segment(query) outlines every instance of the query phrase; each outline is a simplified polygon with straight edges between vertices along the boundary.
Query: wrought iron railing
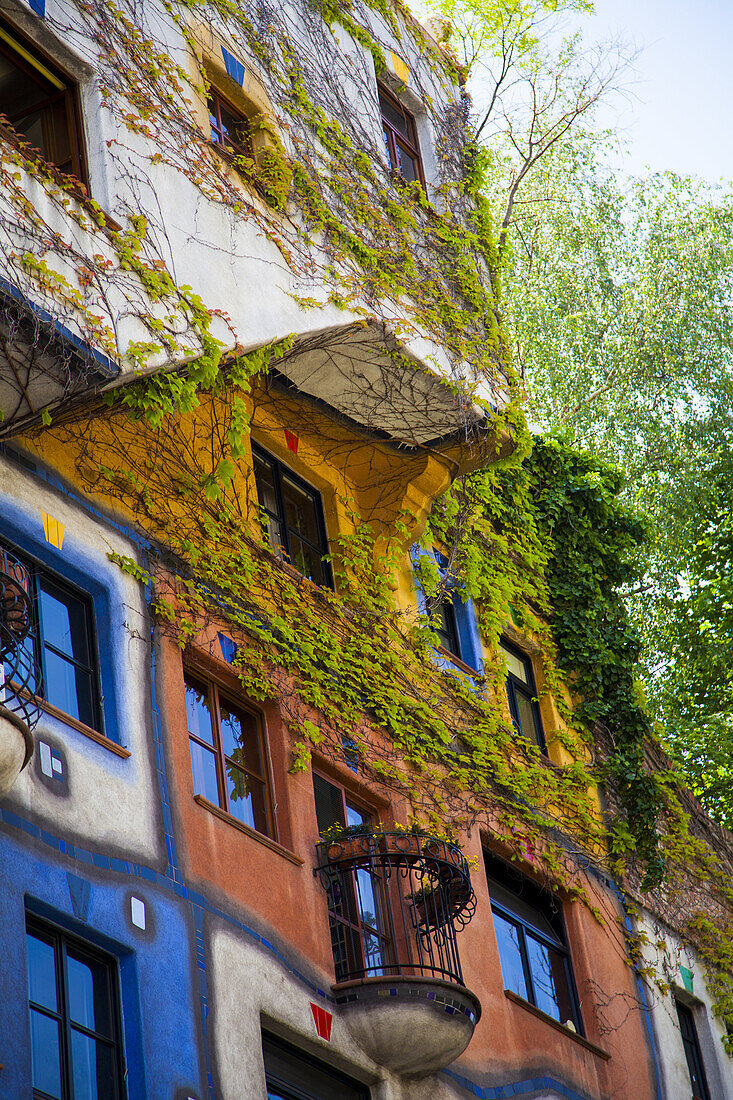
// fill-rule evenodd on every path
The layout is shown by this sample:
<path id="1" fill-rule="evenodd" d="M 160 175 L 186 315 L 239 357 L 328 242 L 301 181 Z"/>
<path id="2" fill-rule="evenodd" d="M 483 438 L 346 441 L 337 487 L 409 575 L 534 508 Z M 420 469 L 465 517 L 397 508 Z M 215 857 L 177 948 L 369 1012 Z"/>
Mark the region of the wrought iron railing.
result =
<path id="1" fill-rule="evenodd" d="M 416 832 L 385 831 L 358 835 L 346 834 L 319 842 L 317 874 L 327 894 L 331 937 L 337 982 L 397 975 L 405 977 L 432 977 L 463 985 L 456 935 L 471 919 L 476 905 L 467 862 L 456 845 Z"/>
<path id="2" fill-rule="evenodd" d="M 32 633 L 33 619 L 32 581 L 28 567 L 0 546 L 0 705 L 18 716 L 31 731 L 39 717 L 40 676 Z"/>

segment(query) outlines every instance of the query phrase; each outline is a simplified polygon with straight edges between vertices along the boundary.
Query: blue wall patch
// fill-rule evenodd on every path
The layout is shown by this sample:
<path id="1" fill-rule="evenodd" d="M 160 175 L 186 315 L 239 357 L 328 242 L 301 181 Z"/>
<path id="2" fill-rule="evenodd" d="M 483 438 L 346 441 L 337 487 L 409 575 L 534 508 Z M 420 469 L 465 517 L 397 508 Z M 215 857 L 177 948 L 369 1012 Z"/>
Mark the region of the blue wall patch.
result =
<path id="1" fill-rule="evenodd" d="M 243 63 L 236 58 L 231 54 L 222 46 L 221 48 L 227 74 L 241 87 L 243 86 L 246 69 Z"/>
<path id="2" fill-rule="evenodd" d="M 228 663 L 232 663 L 236 654 L 237 647 L 233 640 L 226 635 L 218 631 L 218 637 L 223 657 Z"/>
<path id="3" fill-rule="evenodd" d="M 39 16 L 43 19 L 45 16 L 45 0 L 28 0 L 29 7 Z"/>
<path id="4" fill-rule="evenodd" d="M 91 889 L 89 881 L 78 876 L 70 872 L 67 872 L 67 878 L 71 902 L 74 914 L 79 920 L 86 921 L 88 916 Z"/>

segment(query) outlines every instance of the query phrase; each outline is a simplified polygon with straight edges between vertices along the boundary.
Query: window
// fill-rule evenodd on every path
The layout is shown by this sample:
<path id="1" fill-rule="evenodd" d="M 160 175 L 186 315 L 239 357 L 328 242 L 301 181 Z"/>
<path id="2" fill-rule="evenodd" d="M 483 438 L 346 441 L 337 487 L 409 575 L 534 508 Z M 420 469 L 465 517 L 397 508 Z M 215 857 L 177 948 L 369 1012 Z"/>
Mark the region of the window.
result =
<path id="1" fill-rule="evenodd" d="M 41 682 L 34 685 L 35 693 L 54 708 L 92 729 L 102 732 L 94 622 L 91 599 L 43 567 L 19 554 L 14 549 L 10 551 L 29 572 L 31 589 L 31 628 L 22 644 L 27 650 L 31 664 L 35 662 L 41 673 Z"/>
<path id="2" fill-rule="evenodd" d="M 390 943 L 383 929 L 381 892 L 383 888 L 381 878 L 377 872 L 366 868 L 360 868 L 352 872 L 350 885 L 344 891 L 336 881 L 329 891 L 329 914 L 333 954 L 337 981 L 356 975 L 377 976 L 383 973 L 390 957 Z M 364 826 L 364 832 L 378 826 L 372 813 L 354 804 L 344 789 L 314 772 L 313 781 L 318 831 L 322 835 L 333 825 L 356 828 Z"/>
<path id="3" fill-rule="evenodd" d="M 378 89 L 383 131 L 389 167 L 391 171 L 398 174 L 407 181 L 416 181 L 424 183 L 423 173 L 414 117 L 407 111 L 393 95 L 380 85 Z"/>
<path id="4" fill-rule="evenodd" d="M 449 659 L 443 663 L 448 667 L 456 667 L 456 658 L 464 667 L 464 671 L 480 670 L 482 666 L 481 647 L 472 600 L 462 598 L 460 582 L 451 577 L 449 592 L 431 618 L 432 626 L 438 636 L 441 648 Z M 421 557 L 433 558 L 442 577 L 445 578 L 448 561 L 438 550 L 426 551 L 415 545 L 410 551 L 416 582 L 418 605 L 422 613 L 426 612 L 426 604 L 420 581 Z"/>
<path id="5" fill-rule="evenodd" d="M 485 857 L 495 932 L 499 951 L 504 987 L 562 1024 L 570 1022 L 582 1034 L 582 1023 L 578 1008 L 560 906 L 556 899 L 507 865 L 487 853 Z"/>
<path id="6" fill-rule="evenodd" d="M 44 159 L 64 172 L 86 182 L 86 169 L 75 85 L 32 44 L 0 21 L 0 110 L 15 133 L 20 135 L 41 153 Z"/>
<path id="7" fill-rule="evenodd" d="M 279 1039 L 263 1033 L 262 1042 L 268 1100 L 369 1100 L 368 1089 L 321 1062 Z"/>
<path id="8" fill-rule="evenodd" d="M 273 551 L 287 560 L 304 576 L 319 585 L 333 587 L 330 564 L 322 559 L 329 553 L 320 494 L 301 479 L 253 443 L 252 448 L 255 480 L 266 533 Z"/>
<path id="9" fill-rule="evenodd" d="M 693 1100 L 710 1100 L 710 1095 L 706 1079 L 693 1013 L 691 1009 L 677 1000 L 676 1007 L 685 1055 L 692 1088 Z"/>
<path id="10" fill-rule="evenodd" d="M 518 732 L 544 750 L 545 744 L 539 708 L 536 698 L 536 690 L 531 661 L 525 654 L 511 646 L 503 639 L 500 644 L 501 653 L 507 665 L 507 693 L 511 718 Z"/>
<path id="11" fill-rule="evenodd" d="M 83 943 L 29 917 L 26 932 L 31 1040 L 33 1097 L 45 1100 L 115 1100 L 122 1095 L 122 1053 L 118 1009 L 117 970 L 115 961 Z"/>
<path id="12" fill-rule="evenodd" d="M 452 599 L 448 598 L 443 600 L 440 606 L 433 615 L 433 627 L 439 638 L 442 646 L 447 652 L 461 658 L 461 649 L 456 620 L 455 612 Z"/>
<path id="13" fill-rule="evenodd" d="M 266 771 L 266 758 L 261 717 L 251 710 L 228 699 L 217 685 L 185 672 L 185 690 L 190 751 L 195 794 L 227 812 L 252 829 L 274 838 L 273 821 Z"/>
<path id="14" fill-rule="evenodd" d="M 234 156 L 253 157 L 249 120 L 222 96 L 218 91 L 211 88 L 208 97 L 208 107 L 212 142 Z"/>

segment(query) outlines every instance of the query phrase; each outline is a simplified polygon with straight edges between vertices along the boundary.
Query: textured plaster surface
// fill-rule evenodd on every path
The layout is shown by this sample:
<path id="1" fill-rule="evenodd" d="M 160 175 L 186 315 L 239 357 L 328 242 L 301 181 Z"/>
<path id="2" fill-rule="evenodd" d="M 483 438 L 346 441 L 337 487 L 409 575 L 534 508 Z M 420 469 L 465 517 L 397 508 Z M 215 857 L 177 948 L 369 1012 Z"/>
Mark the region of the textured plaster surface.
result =
<path id="1" fill-rule="evenodd" d="M 43 565 L 93 597 L 105 730 L 112 739 L 128 749 L 131 755 L 125 760 L 59 718 L 43 713 L 34 734 L 36 744 L 45 739 L 65 753 L 64 781 L 42 782 L 33 763 L 20 774 L 6 805 L 51 830 L 61 828 L 65 836 L 125 850 L 130 856 L 152 860 L 163 855 L 162 831 L 159 826 L 148 709 L 150 693 L 149 652 L 140 586 L 107 559 L 110 549 L 135 557 L 136 547 L 62 495 L 50 489 L 12 463 L 0 460 L 0 512 L 3 516 L 3 540 L 41 561 Z M 45 510 L 66 528 L 60 551 L 45 540 L 41 510 Z"/>
<path id="2" fill-rule="evenodd" d="M 692 1011 L 710 1093 L 712 1100 L 733 1100 L 733 1061 L 725 1052 L 722 1042 L 725 1027 L 712 1015 L 712 1002 L 705 985 L 705 973 L 702 963 L 692 950 L 683 946 L 670 930 L 647 918 L 643 926 L 650 942 L 644 949 L 645 955 L 656 963 L 659 970 L 661 959 L 654 954 L 653 944 L 661 937 L 667 945 L 669 958 L 673 960 L 671 967 L 667 967 L 671 988 L 670 993 L 664 996 L 656 987 L 648 991 L 653 1026 L 658 1048 L 660 1073 L 668 1100 L 686 1100 L 690 1093 L 690 1079 L 680 1031 L 675 1003 L 677 999 Z M 692 973 L 693 993 L 685 988 L 680 967 L 684 967 Z"/>

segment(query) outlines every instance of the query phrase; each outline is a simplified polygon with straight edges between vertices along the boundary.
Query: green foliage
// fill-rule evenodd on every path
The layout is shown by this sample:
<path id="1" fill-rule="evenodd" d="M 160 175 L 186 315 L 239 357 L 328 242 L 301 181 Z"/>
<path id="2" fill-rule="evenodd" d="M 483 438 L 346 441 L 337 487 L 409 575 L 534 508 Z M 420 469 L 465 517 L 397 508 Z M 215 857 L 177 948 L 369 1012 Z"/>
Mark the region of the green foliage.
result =
<path id="1" fill-rule="evenodd" d="M 729 762 L 733 705 L 729 682 L 726 579 L 730 561 L 726 527 L 731 484 L 730 467 L 733 410 L 733 197 L 692 180 L 667 175 L 620 185 L 583 138 L 559 153 L 535 182 L 536 220 L 522 237 L 531 247 L 517 243 L 504 273 L 509 337 L 525 373 L 531 418 L 554 436 L 583 446 L 621 467 L 625 476 L 624 500 L 645 518 L 650 533 L 638 569 L 624 582 L 630 612 L 642 643 L 640 672 L 653 712 L 665 727 L 665 741 L 709 811 L 723 822 L 733 821 L 728 793 L 733 785 Z"/>

